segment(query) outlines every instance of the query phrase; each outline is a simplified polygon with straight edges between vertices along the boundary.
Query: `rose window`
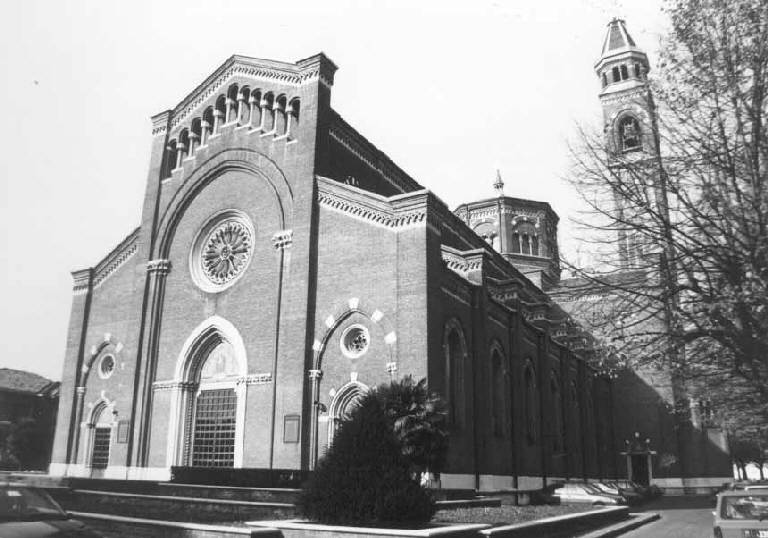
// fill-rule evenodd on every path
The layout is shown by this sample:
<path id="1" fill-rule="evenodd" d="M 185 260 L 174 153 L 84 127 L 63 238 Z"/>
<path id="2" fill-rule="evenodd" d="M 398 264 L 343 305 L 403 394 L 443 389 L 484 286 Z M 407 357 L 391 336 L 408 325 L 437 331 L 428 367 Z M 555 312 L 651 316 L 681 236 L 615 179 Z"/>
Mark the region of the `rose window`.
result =
<path id="1" fill-rule="evenodd" d="M 199 233 L 192 250 L 190 260 L 191 273 L 198 286 L 208 292 L 219 292 L 232 284 L 243 274 L 249 263 L 252 255 L 255 233 L 249 219 L 242 212 L 231 210 L 217 215 L 206 224 Z"/>
<path id="2" fill-rule="evenodd" d="M 341 340 L 341 349 L 344 355 L 350 358 L 357 358 L 363 355 L 368 349 L 370 339 L 368 331 L 366 328 L 360 325 L 354 325 L 347 328 L 342 335 Z"/>
<path id="3" fill-rule="evenodd" d="M 250 232 L 244 224 L 233 219 L 220 224 L 209 236 L 202 253 L 202 264 L 205 275 L 213 282 L 220 285 L 225 283 L 237 276 L 245 268 L 251 252 L 252 238 Z"/>
<path id="4" fill-rule="evenodd" d="M 114 371 L 115 367 L 115 358 L 111 355 L 105 355 L 101 360 L 99 366 L 99 375 L 102 379 L 106 379 L 110 377 Z"/>

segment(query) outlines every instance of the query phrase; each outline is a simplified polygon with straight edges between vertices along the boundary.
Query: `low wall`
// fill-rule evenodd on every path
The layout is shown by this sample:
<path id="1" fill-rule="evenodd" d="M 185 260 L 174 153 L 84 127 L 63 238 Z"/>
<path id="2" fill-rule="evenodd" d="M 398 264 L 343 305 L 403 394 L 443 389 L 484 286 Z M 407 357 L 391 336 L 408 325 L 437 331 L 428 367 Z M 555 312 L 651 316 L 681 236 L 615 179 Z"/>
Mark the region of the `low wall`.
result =
<path id="1" fill-rule="evenodd" d="M 629 515 L 629 507 L 611 507 L 588 512 L 559 516 L 523 523 L 490 528 L 478 531 L 480 536 L 492 536 L 498 538 L 540 538 L 545 536 L 549 538 L 568 537 L 572 536 L 576 533 L 589 531 L 609 524 L 627 519 Z"/>
<path id="2" fill-rule="evenodd" d="M 107 538 L 123 538 L 127 537 L 154 538 L 161 536 L 165 538 L 242 538 L 247 537 L 270 538 L 282 538 L 280 531 L 268 528 L 234 527 L 178 522 L 169 522 L 120 516 L 79 512 L 70 512 L 73 516 L 95 530 L 101 533 Z"/>

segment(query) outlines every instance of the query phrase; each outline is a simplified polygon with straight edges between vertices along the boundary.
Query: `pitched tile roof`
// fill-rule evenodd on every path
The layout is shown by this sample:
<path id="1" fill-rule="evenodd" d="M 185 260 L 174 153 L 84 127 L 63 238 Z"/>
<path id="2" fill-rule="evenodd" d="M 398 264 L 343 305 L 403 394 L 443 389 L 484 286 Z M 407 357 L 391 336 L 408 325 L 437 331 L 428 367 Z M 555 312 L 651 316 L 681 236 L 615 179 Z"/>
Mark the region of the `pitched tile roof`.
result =
<path id="1" fill-rule="evenodd" d="M 49 391 L 47 390 L 53 385 L 58 386 L 58 382 L 54 382 L 42 376 L 30 372 L 6 368 L 0 368 L 0 390 L 9 390 L 23 392 L 28 392 L 36 394 Z"/>

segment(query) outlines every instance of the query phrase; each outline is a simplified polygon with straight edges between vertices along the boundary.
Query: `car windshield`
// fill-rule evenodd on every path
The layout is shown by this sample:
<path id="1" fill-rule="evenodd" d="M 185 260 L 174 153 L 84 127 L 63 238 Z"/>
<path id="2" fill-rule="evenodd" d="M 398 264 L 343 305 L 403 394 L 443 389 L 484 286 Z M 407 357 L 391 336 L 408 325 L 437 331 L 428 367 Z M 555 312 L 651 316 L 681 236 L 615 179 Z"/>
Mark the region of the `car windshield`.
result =
<path id="1" fill-rule="evenodd" d="M 726 519 L 753 520 L 761 520 L 768 519 L 768 494 L 764 495 L 726 496 L 722 499 L 721 518 Z"/>
<path id="2" fill-rule="evenodd" d="M 14 487 L 0 487 L 0 521 L 32 521 L 48 519 L 66 519 L 67 515 L 45 492 L 25 487 Z"/>

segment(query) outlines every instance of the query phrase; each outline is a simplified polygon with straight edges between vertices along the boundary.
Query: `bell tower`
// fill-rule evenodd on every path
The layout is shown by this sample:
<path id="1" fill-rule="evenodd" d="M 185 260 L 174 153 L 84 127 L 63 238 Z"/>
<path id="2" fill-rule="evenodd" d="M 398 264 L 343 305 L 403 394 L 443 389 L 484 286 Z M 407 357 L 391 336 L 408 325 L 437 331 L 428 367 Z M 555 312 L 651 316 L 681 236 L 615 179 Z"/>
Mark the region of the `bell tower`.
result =
<path id="1" fill-rule="evenodd" d="M 659 153 L 659 146 L 656 108 L 647 77 L 650 68 L 646 53 L 638 48 L 628 31 L 624 20 L 615 18 L 609 22 L 602 48 L 601 55 L 594 68 L 602 86 L 599 96 L 603 111 L 605 141 L 611 167 L 620 174 L 645 162 L 655 167 Z M 639 263 L 643 255 L 641 243 L 629 231 L 618 230 L 619 262 L 623 268 L 631 268 Z M 616 210 L 620 219 L 625 209 L 621 201 L 616 199 Z"/>

